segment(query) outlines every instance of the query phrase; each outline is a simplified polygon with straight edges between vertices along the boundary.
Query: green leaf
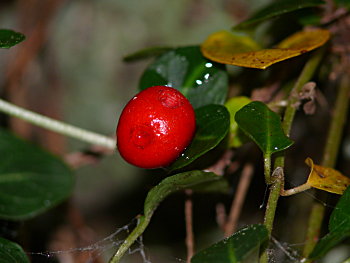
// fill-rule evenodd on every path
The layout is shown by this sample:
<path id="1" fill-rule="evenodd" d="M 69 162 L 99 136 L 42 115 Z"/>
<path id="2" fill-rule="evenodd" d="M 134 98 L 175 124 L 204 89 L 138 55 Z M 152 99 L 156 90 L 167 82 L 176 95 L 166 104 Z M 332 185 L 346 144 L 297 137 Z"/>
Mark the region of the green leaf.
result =
<path id="1" fill-rule="evenodd" d="M 193 47 L 188 47 L 178 48 L 170 51 L 157 58 L 145 71 L 141 78 L 139 86 L 141 90 L 145 89 L 152 86 L 163 85 L 169 86 L 177 89 L 185 95 L 189 100 L 194 108 L 198 108 L 205 105 L 212 104 L 223 104 L 226 100 L 228 89 L 228 75 L 224 65 L 213 62 L 203 57 L 197 45 Z"/>
<path id="2" fill-rule="evenodd" d="M 315 7 L 324 4 L 324 1 L 320 0 L 282 0 L 278 1 L 274 1 L 256 12 L 248 19 L 240 23 L 233 28 L 236 29 L 244 29 L 255 25 L 261 22 L 263 22 L 272 18 L 298 10 L 311 7 Z"/>
<path id="3" fill-rule="evenodd" d="M 283 131 L 279 115 L 269 109 L 264 103 L 258 101 L 254 101 L 241 108 L 235 115 L 235 119 L 241 129 L 258 145 L 265 155 L 271 155 L 271 154 L 285 149 L 289 147 L 293 144 L 293 141 L 286 136 Z"/>
<path id="4" fill-rule="evenodd" d="M 213 173 L 196 170 L 193 171 L 181 173 L 168 177 L 163 180 L 156 186 L 150 190 L 146 198 L 144 205 L 144 215 L 138 217 L 138 223 L 134 230 L 131 232 L 121 245 L 118 250 L 111 259 L 110 262 L 119 262 L 122 257 L 129 249 L 132 245 L 137 239 L 145 230 L 150 222 L 151 219 L 154 212 L 160 203 L 169 195 L 177 191 L 187 189 L 191 189 L 195 186 L 203 184 L 214 183 L 221 180 L 225 179 L 221 176 L 216 175 Z"/>
<path id="5" fill-rule="evenodd" d="M 195 136 L 190 145 L 185 151 L 169 168 L 171 170 L 175 170 L 183 167 L 189 164 L 218 145 L 222 141 L 226 135 L 229 129 L 230 121 L 230 117 L 226 107 L 220 105 L 216 105 L 212 104 L 199 108 L 195 111 L 196 115 L 196 120 L 197 128 Z"/>
<path id="6" fill-rule="evenodd" d="M 333 211 L 330 218 L 329 225 L 329 233 L 319 240 L 314 249 L 310 255 L 309 258 L 314 260 L 321 257 L 327 253 L 327 252 L 346 238 L 350 237 L 350 188 L 349 186 L 341 197 Z"/>
<path id="7" fill-rule="evenodd" d="M 208 248 L 201 251 L 192 257 L 191 263 L 259 263 L 259 249 L 262 244 L 268 241 L 268 231 L 264 225 L 257 224 L 255 225 L 251 225 L 245 228 L 240 230 L 234 234 L 230 237 L 224 239 L 213 245 Z"/>
<path id="8" fill-rule="evenodd" d="M 11 30 L 5 29 L 0 29 L 0 48 L 9 48 L 21 42 L 25 39 L 25 36 L 22 34 Z"/>
<path id="9" fill-rule="evenodd" d="M 194 193 L 216 193 L 227 194 L 230 192 L 231 188 L 227 180 L 223 179 L 222 180 L 214 181 L 215 182 L 204 183 L 197 186 L 193 186 L 192 189 Z"/>
<path id="10" fill-rule="evenodd" d="M 221 176 L 219 176 L 213 173 L 196 170 L 192 171 L 181 173 L 168 177 L 161 181 L 158 185 L 151 189 L 148 194 L 145 201 L 144 208 L 144 213 L 146 218 L 150 218 L 155 210 L 158 206 L 166 197 L 175 192 L 186 189 L 192 189 L 192 187 L 202 184 L 214 183 L 225 179 Z"/>
<path id="11" fill-rule="evenodd" d="M 4 239 L 0 237 L 0 258 L 2 263 L 28 263 L 30 262 L 28 258 L 22 248 L 17 244 L 6 239 Z"/>
<path id="12" fill-rule="evenodd" d="M 134 53 L 128 55 L 123 58 L 123 61 L 126 62 L 133 62 L 149 58 L 154 57 L 156 57 L 163 54 L 164 53 L 173 49 L 174 48 L 168 47 L 150 47 L 152 48 L 148 48 L 140 50 Z"/>
<path id="13" fill-rule="evenodd" d="M 342 229 L 345 230 L 343 231 L 350 230 L 350 187 L 348 187 L 343 194 L 337 204 L 331 215 L 329 223 L 329 229 L 331 232 L 335 230 L 338 226 L 342 224 L 346 228 Z"/>
<path id="14" fill-rule="evenodd" d="M 252 100 L 247 97 L 243 96 L 238 96 L 240 97 L 234 97 L 229 100 L 225 103 L 225 105 L 229 112 L 230 116 L 230 129 L 229 146 L 232 147 L 240 147 L 243 143 L 247 141 L 247 139 L 243 132 L 239 128 L 237 123 L 235 120 L 235 116 L 236 112 L 242 108 L 244 106 L 251 102 L 251 101 Z"/>
<path id="15" fill-rule="evenodd" d="M 69 196 L 72 191 L 74 178 L 71 171 L 62 161 L 48 153 L 12 135 L 7 131 L 0 129 L 0 218 L 12 220 L 22 220 L 31 218 L 51 208 L 61 202 Z"/>

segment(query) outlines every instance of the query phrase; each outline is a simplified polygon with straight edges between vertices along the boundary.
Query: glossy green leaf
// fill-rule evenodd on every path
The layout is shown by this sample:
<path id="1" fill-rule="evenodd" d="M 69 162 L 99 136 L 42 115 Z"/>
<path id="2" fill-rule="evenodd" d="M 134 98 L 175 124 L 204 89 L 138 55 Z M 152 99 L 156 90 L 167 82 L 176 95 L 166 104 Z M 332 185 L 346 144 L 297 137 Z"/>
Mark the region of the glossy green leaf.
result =
<path id="1" fill-rule="evenodd" d="M 154 212 L 160 203 L 168 196 L 176 191 L 180 191 L 186 189 L 191 189 L 196 186 L 203 184 L 215 183 L 216 182 L 225 179 L 222 177 L 210 172 L 206 172 L 197 170 L 181 173 L 168 177 L 163 180 L 156 186 L 149 191 L 144 204 L 144 215 L 138 217 L 138 223 L 134 230 L 128 236 L 110 261 L 111 262 L 118 262 L 124 254 L 132 245 L 142 234 L 150 223 L 152 217 Z"/>
<path id="2" fill-rule="evenodd" d="M 193 186 L 192 189 L 194 193 L 214 193 L 229 194 L 230 190 L 231 190 L 231 186 L 230 186 L 228 181 L 224 179 L 223 180 L 213 181 L 215 182 L 204 183 L 197 186 Z"/>
<path id="3" fill-rule="evenodd" d="M 9 48 L 21 42 L 25 39 L 25 36 L 22 34 L 11 30 L 5 29 L 0 29 L 0 48 Z"/>
<path id="4" fill-rule="evenodd" d="M 128 55 L 123 58 L 123 61 L 126 62 L 133 62 L 146 59 L 148 58 L 155 57 L 159 56 L 168 51 L 172 50 L 174 48 L 168 47 L 150 47 L 152 48 L 148 48 L 140 50 L 134 53 Z"/>
<path id="5" fill-rule="evenodd" d="M 229 112 L 230 116 L 230 123 L 229 142 L 229 146 L 232 147 L 240 147 L 243 143 L 247 141 L 247 138 L 238 126 L 237 122 L 235 120 L 235 116 L 236 112 L 242 108 L 244 106 L 251 102 L 251 101 L 252 100 L 247 97 L 243 96 L 238 96 L 240 97 L 234 97 L 229 100 L 225 103 L 225 105 Z"/>
<path id="6" fill-rule="evenodd" d="M 178 48 L 168 52 L 157 58 L 145 71 L 141 78 L 139 87 L 142 90 L 149 87 L 159 85 L 166 85 L 177 89 L 185 95 L 189 100 L 194 108 L 198 108 L 205 105 L 212 104 L 223 104 L 226 100 L 228 88 L 228 75 L 224 65 L 213 62 L 203 57 L 198 46 L 188 47 Z"/>
<path id="7" fill-rule="evenodd" d="M 0 237 L 0 258 L 2 263 L 28 263 L 30 262 L 28 258 L 22 248 L 17 244 L 6 239 Z"/>
<path id="8" fill-rule="evenodd" d="M 206 249 L 201 251 L 192 257 L 191 263 L 259 263 L 259 250 L 261 245 L 268 241 L 268 231 L 264 225 L 257 224 L 255 225 L 251 225 L 247 227 L 240 230 L 231 236 L 222 240 Z"/>
<path id="9" fill-rule="evenodd" d="M 0 218 L 12 220 L 22 220 L 31 218 L 51 208 L 68 197 L 72 191 L 74 179 L 71 171 L 62 161 L 48 153 L 12 135 L 8 132 L 0 129 Z"/>
<path id="10" fill-rule="evenodd" d="M 190 145 L 180 157 L 170 166 L 170 170 L 175 170 L 183 167 L 189 164 L 218 145 L 222 141 L 226 135 L 229 129 L 230 121 L 230 117 L 226 107 L 220 105 L 216 105 L 212 104 L 199 108 L 195 111 L 196 115 L 196 120 L 197 128 L 195 136 Z"/>
<path id="11" fill-rule="evenodd" d="M 320 0 L 282 0 L 278 1 L 273 1 L 269 4 L 256 12 L 248 19 L 240 23 L 233 28 L 235 29 L 244 29 L 278 16 L 298 10 L 311 7 L 315 7 L 324 4 L 324 1 Z"/>
<path id="12" fill-rule="evenodd" d="M 192 171 L 181 173 L 168 177 L 161 181 L 158 185 L 151 189 L 146 198 L 144 206 L 144 214 L 146 218 L 150 218 L 155 210 L 158 206 L 166 197 L 175 192 L 186 189 L 192 189 L 192 187 L 201 185 L 202 184 L 214 183 L 225 179 L 221 176 L 219 176 L 213 173 L 196 170 Z"/>
<path id="13" fill-rule="evenodd" d="M 333 231 L 341 225 L 344 224 L 342 225 L 346 228 L 342 229 L 345 231 L 350 230 L 350 187 L 348 187 L 343 194 L 337 204 L 336 207 L 331 215 L 329 223 L 329 231 Z"/>
<path id="14" fill-rule="evenodd" d="M 269 155 L 275 152 L 283 150 L 289 147 L 293 144 L 293 141 L 286 136 L 283 131 L 279 115 L 269 109 L 264 103 L 258 101 L 254 101 L 241 108 L 235 115 L 235 119 L 238 125 L 260 148 L 264 154 Z"/>
<path id="15" fill-rule="evenodd" d="M 327 252 L 346 238 L 350 237 L 350 188 L 349 186 L 341 197 L 333 211 L 330 218 L 329 225 L 329 233 L 319 240 L 319 241 L 312 252 L 309 257 L 312 259 L 316 259 L 321 257 L 327 253 Z"/>

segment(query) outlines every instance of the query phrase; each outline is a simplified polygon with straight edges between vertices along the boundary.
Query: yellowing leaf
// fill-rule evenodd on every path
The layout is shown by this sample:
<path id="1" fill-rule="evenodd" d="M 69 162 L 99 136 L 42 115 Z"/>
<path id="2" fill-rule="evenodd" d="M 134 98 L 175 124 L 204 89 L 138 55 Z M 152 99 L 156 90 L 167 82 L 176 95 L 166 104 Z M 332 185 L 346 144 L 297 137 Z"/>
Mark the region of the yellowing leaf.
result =
<path id="1" fill-rule="evenodd" d="M 253 40 L 237 40 L 235 35 L 223 31 L 212 34 L 207 39 L 201 46 L 201 50 L 204 56 L 209 59 L 220 63 L 233 65 L 252 68 L 265 69 L 275 63 L 303 54 L 321 46 L 329 39 L 330 35 L 329 30 L 319 29 L 314 30 L 300 31 L 290 36 L 277 45 L 276 48 L 258 50 L 258 45 L 253 45 Z M 242 42 L 245 44 L 246 51 L 241 47 Z"/>
<path id="2" fill-rule="evenodd" d="M 309 185 L 312 187 L 329 192 L 338 194 L 342 194 L 350 184 L 350 178 L 345 176 L 338 171 L 329 167 L 325 167 L 314 164 L 312 158 L 306 158 L 305 162 L 311 169 L 307 183 Z"/>
<path id="3" fill-rule="evenodd" d="M 239 53 L 254 51 L 261 49 L 260 47 L 253 39 L 248 36 L 236 34 L 226 31 L 220 31 L 209 35 L 206 41 L 202 44 L 201 51 L 210 54 L 216 54 L 220 56 L 220 53 L 224 55 L 228 53 L 232 54 Z"/>
<path id="4" fill-rule="evenodd" d="M 247 97 L 243 96 L 237 96 L 239 97 L 234 97 L 228 100 L 225 104 L 225 106 L 228 110 L 230 114 L 230 120 L 229 141 L 229 147 L 233 147 L 235 148 L 240 147 L 243 143 L 247 141 L 248 139 L 244 133 L 240 130 L 236 121 L 235 120 L 235 116 L 236 112 L 242 108 L 244 106 L 251 102 L 251 99 Z"/>
<path id="5" fill-rule="evenodd" d="M 278 48 L 283 49 L 306 49 L 305 53 L 306 52 L 316 48 L 322 45 L 328 40 L 330 36 L 330 32 L 327 30 L 322 29 L 319 29 L 315 30 L 311 30 L 301 31 L 294 34 L 285 39 L 277 45 Z"/>

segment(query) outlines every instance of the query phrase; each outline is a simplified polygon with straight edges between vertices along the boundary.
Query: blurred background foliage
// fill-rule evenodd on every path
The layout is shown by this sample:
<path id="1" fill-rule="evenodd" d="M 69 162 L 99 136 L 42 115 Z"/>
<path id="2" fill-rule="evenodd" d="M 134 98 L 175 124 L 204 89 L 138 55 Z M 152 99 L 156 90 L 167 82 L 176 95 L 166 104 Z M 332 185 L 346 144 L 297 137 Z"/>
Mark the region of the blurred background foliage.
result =
<path id="1" fill-rule="evenodd" d="M 251 12 L 251 7 L 257 8 L 268 1 L 190 0 L 167 1 L 161 0 L 138 1 L 134 0 L 46 0 L 0 1 L 0 28 L 10 28 L 25 34 L 27 38 L 22 44 L 9 50 L 0 50 L 0 91 L 1 95 L 18 105 L 90 130 L 108 135 L 114 135 L 119 114 L 126 103 L 137 91 L 138 80 L 150 60 L 127 64 L 122 62 L 123 56 L 144 48 L 154 46 L 179 46 L 199 44 L 211 33 L 223 29 L 228 29 Z M 80 167 L 75 171 L 77 182 L 74 194 L 70 201 L 53 211 L 21 225 L 19 232 L 26 237 L 27 244 L 22 244 L 27 251 L 65 250 L 71 247 L 83 247 L 108 235 L 129 222 L 142 211 L 143 203 L 147 191 L 164 176 L 161 172 L 155 171 L 146 172 L 124 162 L 116 152 L 93 164 Z M 183 203 L 184 199 L 183 195 L 175 195 L 164 202 L 145 234 L 145 244 L 153 262 L 178 262 L 177 258 L 185 259 Z M 87 149 L 88 145 L 62 137 L 15 119 L 8 119 L 2 116 L 1 123 L 12 128 L 16 133 L 65 158 L 70 153 Z M 215 240 L 215 235 L 211 236 L 211 225 L 215 227 L 215 204 L 217 197 L 209 202 L 207 212 L 198 208 L 198 217 L 206 216 L 195 224 L 195 230 L 208 237 L 206 245 Z M 125 258 L 125 262 L 140 262 L 140 256 L 136 254 Z M 55 260 L 33 255 L 34 262 L 48 262 Z M 19 233 L 10 233 L 8 225 L 4 228 L 7 236 L 15 236 Z M 74 262 L 85 262 L 76 257 Z M 17 230 L 17 224 L 13 225 L 12 229 Z"/>
<path id="2" fill-rule="evenodd" d="M 124 106 L 137 91 L 138 81 L 143 71 L 151 60 L 124 64 L 123 57 L 138 50 L 154 46 L 166 46 L 175 47 L 198 44 L 205 40 L 208 35 L 219 30 L 227 30 L 269 1 L 248 0 L 179 0 L 175 1 L 153 0 L 140 1 L 134 0 L 2 0 L 0 4 L 0 28 L 9 28 L 23 33 L 28 37 L 23 43 L 9 50 L 0 50 L 0 95 L 18 105 L 95 132 L 114 136 L 118 118 Z M 77 181 L 73 197 L 63 205 L 37 218 L 24 223 L 2 223 L 0 233 L 10 239 L 21 235 L 25 251 L 42 252 L 85 247 L 111 234 L 119 228 L 132 222 L 136 215 L 142 212 L 144 199 L 149 189 L 164 178 L 164 173 L 158 170 L 146 171 L 133 167 L 122 160 L 118 153 L 112 153 L 100 159 L 99 149 L 58 135 L 15 119 L 9 119 L 1 114 L 0 125 L 9 127 L 18 134 L 38 144 L 80 167 L 75 170 Z M 184 194 L 175 194 L 164 201 L 156 212 L 149 227 L 143 236 L 147 254 L 153 262 L 169 263 L 185 261 L 186 255 L 185 247 Z M 327 126 L 328 108 L 327 102 L 315 115 L 296 118 L 292 137 L 298 143 L 288 153 L 295 158 L 287 158 L 287 172 L 290 176 L 289 182 L 293 185 L 303 184 L 306 168 L 303 163 L 307 153 L 316 159 L 320 157 L 322 146 L 320 142 L 325 138 L 326 129 L 319 129 Z M 233 192 L 229 195 L 214 194 L 210 196 L 194 195 L 194 227 L 197 251 L 222 238 L 222 234 L 216 223 L 217 202 L 229 207 Z M 291 243 L 301 242 L 303 237 L 297 233 L 303 233 L 308 214 L 308 207 L 314 196 L 303 194 L 280 200 L 277 218 L 283 218 L 284 224 L 276 225 L 276 230 L 281 233 L 280 238 Z M 265 184 L 262 176 L 255 176 L 249 191 L 239 226 L 262 222 L 264 210 L 258 208 L 264 201 Z M 57 259 L 32 254 L 33 262 L 87 262 L 90 256 L 77 253 L 59 253 Z M 256 174 L 262 173 L 259 153 L 251 144 L 239 150 L 242 158 L 249 158 L 258 165 Z M 256 77 L 256 70 L 247 70 L 240 79 L 244 84 L 254 80 L 255 87 L 263 84 L 258 82 L 274 69 Z M 350 138 L 346 137 L 341 160 L 346 161 L 350 159 Z M 143 262 L 139 253 L 124 257 L 123 263 Z M 77 163 L 80 150 L 95 158 L 82 159 L 89 165 Z M 334 86 L 329 85 L 324 91 L 324 96 L 332 102 Z M 102 255 L 94 255 L 95 262 L 103 262 L 115 248 Z M 289 32 L 280 28 L 277 37 L 283 38 Z M 343 162 L 341 168 L 345 172 L 349 167 Z M 324 75 L 328 74 L 327 65 L 323 65 Z M 247 94 L 254 86 L 249 84 Z M 234 186 L 239 177 L 232 179 Z M 230 67 L 234 74 L 238 69 Z M 266 42 L 264 35 L 257 34 Z M 281 75 L 277 68 L 275 76 Z M 291 67 L 292 77 L 295 70 Z M 122 239 L 123 235 L 116 237 Z"/>

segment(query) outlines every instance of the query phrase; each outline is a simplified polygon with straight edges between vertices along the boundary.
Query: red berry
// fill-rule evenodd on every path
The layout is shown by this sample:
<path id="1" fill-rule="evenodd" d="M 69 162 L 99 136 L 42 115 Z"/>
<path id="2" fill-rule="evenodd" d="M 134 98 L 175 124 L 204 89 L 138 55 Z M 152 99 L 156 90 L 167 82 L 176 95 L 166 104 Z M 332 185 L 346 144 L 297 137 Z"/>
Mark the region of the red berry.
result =
<path id="1" fill-rule="evenodd" d="M 123 110 L 118 123 L 117 132 L 117 147 L 122 157 L 128 162 L 136 166 L 149 169 L 167 166 L 176 160 L 189 144 L 193 137 L 195 130 L 195 114 L 193 108 L 188 100 L 176 89 L 164 86 L 155 86 L 145 89 L 139 93 L 130 100 Z"/>

